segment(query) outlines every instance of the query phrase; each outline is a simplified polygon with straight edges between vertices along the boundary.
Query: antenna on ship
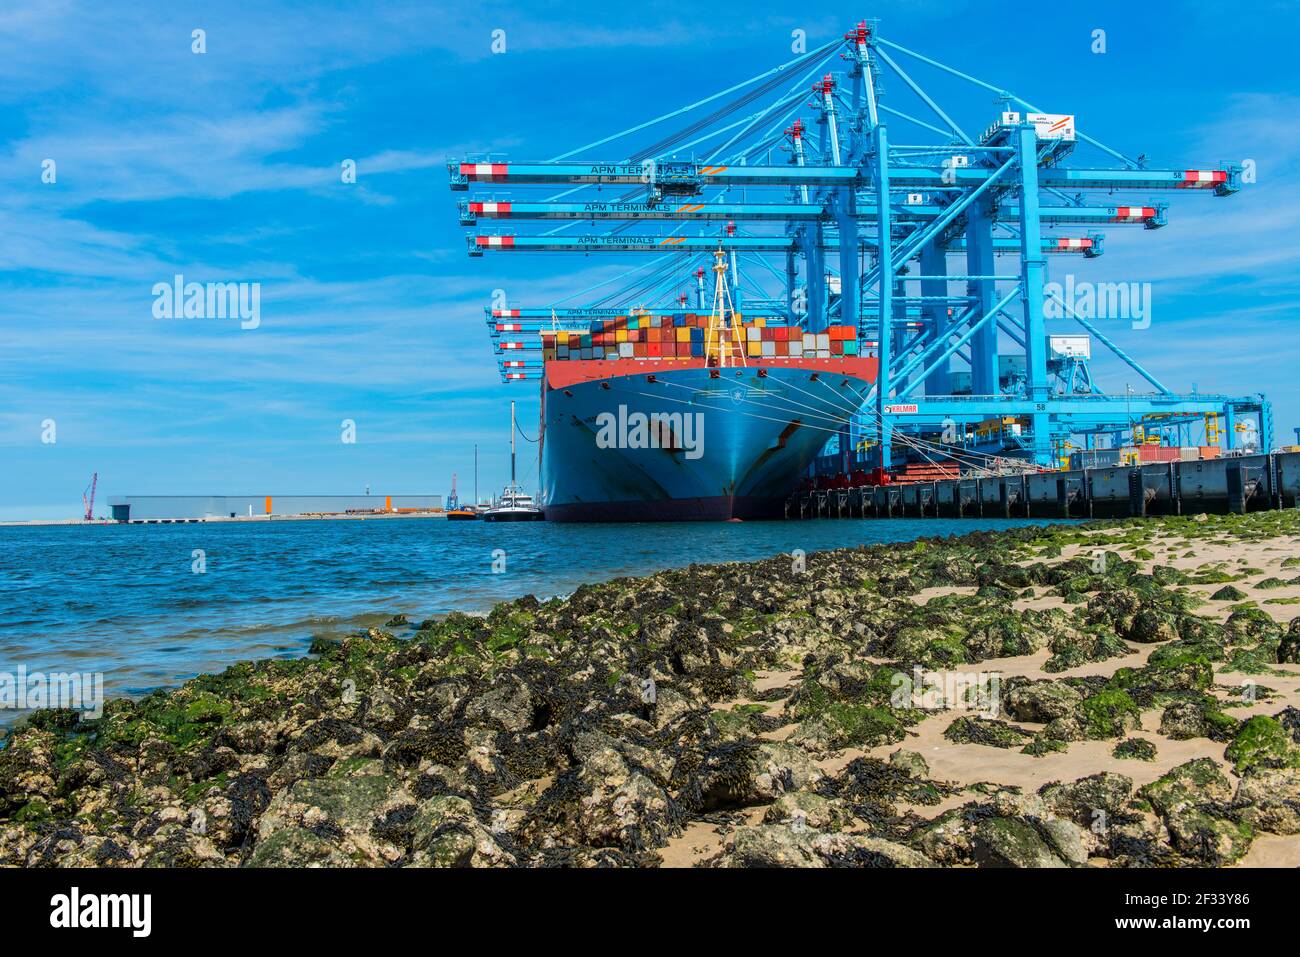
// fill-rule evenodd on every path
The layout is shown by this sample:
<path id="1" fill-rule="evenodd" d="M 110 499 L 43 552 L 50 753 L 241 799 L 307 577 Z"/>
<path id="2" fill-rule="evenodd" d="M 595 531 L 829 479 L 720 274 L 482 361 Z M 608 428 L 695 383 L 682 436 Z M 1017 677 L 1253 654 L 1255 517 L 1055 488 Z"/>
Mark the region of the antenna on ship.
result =
<path id="1" fill-rule="evenodd" d="M 515 403 L 512 399 L 511 407 L 511 493 L 514 494 L 514 487 L 516 483 L 516 453 L 515 434 L 516 430 Z"/>
<path id="2" fill-rule="evenodd" d="M 727 367 L 729 355 L 735 345 L 741 365 L 746 365 L 745 344 L 741 334 L 726 278 L 729 267 L 726 254 L 720 244 L 714 255 L 715 291 L 713 311 L 710 316 L 706 344 L 707 362 L 723 367 Z M 718 339 L 716 353 L 714 346 L 715 332 Z"/>

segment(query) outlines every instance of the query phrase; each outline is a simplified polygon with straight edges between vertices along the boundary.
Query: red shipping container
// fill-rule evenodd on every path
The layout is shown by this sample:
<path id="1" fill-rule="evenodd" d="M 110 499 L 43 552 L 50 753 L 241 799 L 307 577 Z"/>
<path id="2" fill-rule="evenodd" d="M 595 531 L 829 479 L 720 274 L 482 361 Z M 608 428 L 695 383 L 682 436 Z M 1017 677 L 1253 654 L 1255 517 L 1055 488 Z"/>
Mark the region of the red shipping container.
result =
<path id="1" fill-rule="evenodd" d="M 662 347 L 661 343 L 655 342 L 650 342 L 646 344 L 646 350 L 649 357 L 662 357 Z"/>
<path id="2" fill-rule="evenodd" d="M 1171 447 L 1148 445 L 1142 445 L 1138 447 L 1138 457 L 1140 462 L 1155 462 L 1159 463 L 1177 461 L 1182 457 L 1177 447 Z"/>

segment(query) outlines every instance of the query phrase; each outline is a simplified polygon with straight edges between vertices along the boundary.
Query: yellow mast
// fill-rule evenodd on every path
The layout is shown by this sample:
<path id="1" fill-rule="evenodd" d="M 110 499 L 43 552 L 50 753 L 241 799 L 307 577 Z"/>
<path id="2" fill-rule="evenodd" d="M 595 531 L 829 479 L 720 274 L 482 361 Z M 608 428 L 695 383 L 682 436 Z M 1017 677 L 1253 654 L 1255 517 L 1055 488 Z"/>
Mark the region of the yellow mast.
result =
<path id="1" fill-rule="evenodd" d="M 716 360 L 718 367 L 728 366 L 733 343 L 735 344 L 741 365 L 746 365 L 746 343 L 743 337 L 743 329 L 737 321 L 726 278 L 726 256 L 721 246 L 715 252 L 715 263 L 712 268 L 715 274 L 715 288 L 714 303 L 706 334 L 706 361 Z"/>

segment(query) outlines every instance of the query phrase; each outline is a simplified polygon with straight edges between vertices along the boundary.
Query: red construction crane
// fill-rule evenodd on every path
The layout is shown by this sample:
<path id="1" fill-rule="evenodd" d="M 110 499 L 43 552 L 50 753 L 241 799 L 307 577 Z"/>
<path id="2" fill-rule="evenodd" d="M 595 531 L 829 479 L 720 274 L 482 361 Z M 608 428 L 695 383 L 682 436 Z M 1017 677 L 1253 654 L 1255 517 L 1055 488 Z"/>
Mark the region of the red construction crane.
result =
<path id="1" fill-rule="evenodd" d="M 97 484 L 97 472 L 92 475 L 92 481 L 83 492 L 84 521 L 93 521 L 93 508 L 95 492 Z"/>

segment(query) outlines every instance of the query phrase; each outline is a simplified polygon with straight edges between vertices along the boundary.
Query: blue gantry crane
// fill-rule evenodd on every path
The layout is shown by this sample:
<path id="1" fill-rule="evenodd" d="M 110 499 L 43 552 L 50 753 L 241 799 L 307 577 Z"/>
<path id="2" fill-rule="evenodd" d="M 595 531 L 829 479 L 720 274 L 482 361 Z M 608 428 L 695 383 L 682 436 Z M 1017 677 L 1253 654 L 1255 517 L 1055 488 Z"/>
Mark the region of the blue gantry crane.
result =
<path id="1" fill-rule="evenodd" d="M 542 162 L 514 163 L 490 155 L 448 163 L 452 189 L 477 194 L 458 203 L 470 255 L 535 252 L 623 255 L 636 262 L 624 271 L 547 305 L 487 307 L 486 318 L 504 379 L 531 379 L 541 375 L 540 332 L 575 328 L 637 308 L 660 312 L 704 307 L 706 267 L 719 247 L 726 253 L 739 311 L 819 332 L 834 323 L 856 323 L 861 341 L 875 346 L 878 381 L 846 428 L 829 445 L 840 455 L 866 455 L 872 467 L 891 467 L 897 439 L 926 436 L 928 448 L 986 443 L 1038 467 L 1055 466 L 1063 449 L 1130 443 L 1158 435 L 1181 445 L 1221 438 L 1230 450 L 1244 433 L 1266 449 L 1272 444 L 1273 421 L 1266 397 L 1173 392 L 1102 330 L 1129 302 L 1127 284 L 1050 281 L 1048 257 L 1101 257 L 1106 228 L 1165 227 L 1169 205 L 1152 196 L 1228 197 L 1239 190 L 1239 168 L 1158 168 L 1113 149 L 1081 130 L 1071 114 L 1048 114 L 1019 96 L 884 38 L 869 19 L 842 36 L 725 90 Z M 997 96 L 992 121 L 978 135 L 963 127 L 900 63 L 902 59 Z M 1142 391 L 1105 392 L 1091 371 L 1094 345 L 1111 353 L 1144 383 Z M 1017 423 L 1015 430 L 978 428 L 990 421 Z M 651 144 L 636 139 L 672 127 Z M 903 96 L 885 98 L 885 80 Z"/>

